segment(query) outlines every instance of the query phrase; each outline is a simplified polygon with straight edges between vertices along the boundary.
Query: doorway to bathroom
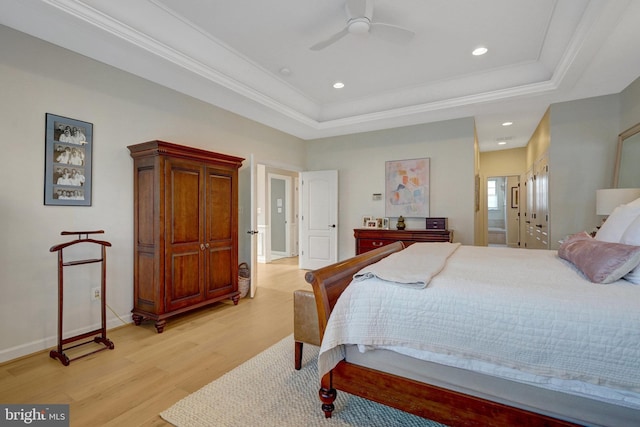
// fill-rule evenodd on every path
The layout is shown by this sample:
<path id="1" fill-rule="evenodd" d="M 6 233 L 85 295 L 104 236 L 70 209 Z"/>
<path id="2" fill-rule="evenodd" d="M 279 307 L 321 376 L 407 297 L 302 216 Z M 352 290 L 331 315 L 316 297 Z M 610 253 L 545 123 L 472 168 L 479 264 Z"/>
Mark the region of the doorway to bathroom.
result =
<path id="1" fill-rule="evenodd" d="M 520 195 L 519 176 L 498 176 L 487 178 L 487 215 L 488 245 L 492 246 L 519 247 L 520 239 Z"/>

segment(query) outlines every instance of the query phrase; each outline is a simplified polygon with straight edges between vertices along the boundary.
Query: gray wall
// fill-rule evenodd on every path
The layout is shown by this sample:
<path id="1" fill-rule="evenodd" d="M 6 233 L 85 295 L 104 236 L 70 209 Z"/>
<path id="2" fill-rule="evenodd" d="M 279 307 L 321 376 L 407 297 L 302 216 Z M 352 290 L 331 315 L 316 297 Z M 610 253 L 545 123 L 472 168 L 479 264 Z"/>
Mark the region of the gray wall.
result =
<path id="1" fill-rule="evenodd" d="M 283 158 L 293 167 L 302 170 L 304 166 L 304 142 L 293 137 L 92 60 L 7 28 L 0 26 L 0 86 L 0 123 L 4 136 L 0 142 L 4 161 L 0 170 L 1 208 L 0 279 L 2 294 L 0 301 L 0 362 L 55 345 L 57 326 L 57 256 L 49 251 L 50 246 L 66 241 L 59 231 L 105 229 L 103 238 L 114 245 L 108 250 L 107 303 L 123 320 L 129 322 L 132 305 L 133 245 L 133 164 L 126 146 L 154 139 L 160 139 L 247 158 L 253 152 L 257 163 L 279 164 Z M 89 207 L 43 206 L 45 113 L 50 113 L 94 123 L 93 204 Z M 96 277 L 90 271 L 75 284 L 67 283 L 65 330 L 72 332 L 83 331 L 99 322 L 99 305 L 90 300 L 90 285 L 85 284 Z M 240 212 L 248 212 L 248 192 L 241 191 Z M 108 311 L 109 327 L 121 325 L 121 321 Z M 245 249 L 248 236 L 242 229 L 239 235 Z M 248 183 L 240 182 L 242 188 L 248 188 Z"/>
<path id="2" fill-rule="evenodd" d="M 271 177 L 271 181 L 270 217 L 271 223 L 271 250 L 284 253 L 286 250 L 286 199 L 285 182 L 283 179 Z"/>
<path id="3" fill-rule="evenodd" d="M 559 241 L 568 235 L 583 231 L 590 231 L 601 223 L 601 217 L 596 216 L 595 205 L 596 190 L 611 187 L 617 142 L 617 136 L 620 132 L 621 98 L 617 94 L 551 105 L 550 120 L 550 130 L 551 140 L 549 158 L 550 171 L 549 175 L 550 249 L 558 249 Z"/>
<path id="4" fill-rule="evenodd" d="M 640 77 L 639 77 L 621 93 L 621 108 L 620 131 L 619 133 L 639 123 L 640 123 Z"/>
<path id="5" fill-rule="evenodd" d="M 449 227 L 454 230 L 454 240 L 467 244 L 473 244 L 474 228 L 474 119 L 466 118 L 422 125 L 315 140 L 307 143 L 307 170 L 338 170 L 339 189 L 339 260 L 355 255 L 354 228 L 360 227 L 362 216 L 385 217 L 385 202 L 372 200 L 373 193 L 384 193 L 385 171 L 385 161 L 430 157 L 430 217 L 449 217 Z M 424 219 L 407 219 L 407 228 L 425 228 Z M 396 222 L 395 218 L 390 221 L 393 229 Z"/>

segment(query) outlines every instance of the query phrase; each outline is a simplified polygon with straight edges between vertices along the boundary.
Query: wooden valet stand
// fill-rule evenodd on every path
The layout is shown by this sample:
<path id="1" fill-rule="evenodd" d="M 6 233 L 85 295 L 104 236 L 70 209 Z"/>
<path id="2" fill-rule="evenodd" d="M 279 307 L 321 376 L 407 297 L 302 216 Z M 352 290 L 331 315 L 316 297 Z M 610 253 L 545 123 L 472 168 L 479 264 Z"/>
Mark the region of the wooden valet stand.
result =
<path id="1" fill-rule="evenodd" d="M 92 234 L 103 234 L 103 230 L 95 231 L 62 231 L 60 235 L 78 235 L 78 239 L 50 247 L 50 252 L 58 252 L 58 343 L 57 350 L 51 350 L 49 354 L 51 358 L 57 358 L 64 366 L 68 366 L 72 360 L 76 360 L 106 349 L 114 349 L 114 344 L 106 336 L 106 247 L 110 247 L 111 243 L 104 241 L 88 238 Z M 101 263 L 101 328 L 74 336 L 63 339 L 63 310 L 64 290 L 63 271 L 65 267 L 81 265 L 92 263 Z M 101 257 L 94 259 L 85 259 L 69 261 L 65 262 L 63 258 L 63 249 L 81 243 L 89 243 L 101 245 Z M 91 343 L 103 344 L 103 347 L 71 359 L 63 352 L 67 350 Z M 65 348 L 64 346 L 93 336 L 91 340 L 69 346 Z"/>

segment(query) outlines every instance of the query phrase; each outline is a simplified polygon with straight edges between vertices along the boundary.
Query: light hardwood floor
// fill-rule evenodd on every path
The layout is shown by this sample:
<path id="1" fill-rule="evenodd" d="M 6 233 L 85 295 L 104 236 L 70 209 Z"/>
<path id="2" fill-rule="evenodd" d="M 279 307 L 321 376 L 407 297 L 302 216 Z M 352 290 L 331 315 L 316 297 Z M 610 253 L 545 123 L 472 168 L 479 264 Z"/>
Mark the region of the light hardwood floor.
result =
<path id="1" fill-rule="evenodd" d="M 74 361 L 67 367 L 48 356 L 48 351 L 39 353 L 0 365 L 0 402 L 28 404 L 70 404 L 70 426 L 168 426 L 158 415 L 177 401 L 195 391 L 279 341 L 293 332 L 293 289 L 312 289 L 304 280 L 305 270 L 297 270 L 297 257 L 258 266 L 258 289 L 254 299 L 243 298 L 236 307 L 229 301 L 169 320 L 163 334 L 157 334 L 152 322 L 146 322 L 138 327 L 131 324 L 110 330 L 107 335 L 115 344 L 115 350 L 108 350 Z"/>

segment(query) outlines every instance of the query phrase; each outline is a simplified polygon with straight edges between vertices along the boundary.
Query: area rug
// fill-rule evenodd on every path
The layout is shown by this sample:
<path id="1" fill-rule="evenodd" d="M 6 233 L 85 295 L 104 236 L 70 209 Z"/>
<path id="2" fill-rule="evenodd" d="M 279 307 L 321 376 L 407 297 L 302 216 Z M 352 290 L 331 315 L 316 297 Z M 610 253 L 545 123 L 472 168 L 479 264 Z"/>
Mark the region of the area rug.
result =
<path id="1" fill-rule="evenodd" d="M 160 414 L 163 419 L 178 427 L 214 426 L 218 427 L 297 426 L 313 426 L 326 427 L 349 426 L 387 427 L 394 426 L 436 427 L 440 424 L 339 391 L 331 420 L 325 419 L 318 396 L 319 381 L 317 367 L 318 346 L 304 345 L 303 366 L 299 372 L 294 369 L 294 343 L 291 335 L 198 391 L 188 396 Z"/>

